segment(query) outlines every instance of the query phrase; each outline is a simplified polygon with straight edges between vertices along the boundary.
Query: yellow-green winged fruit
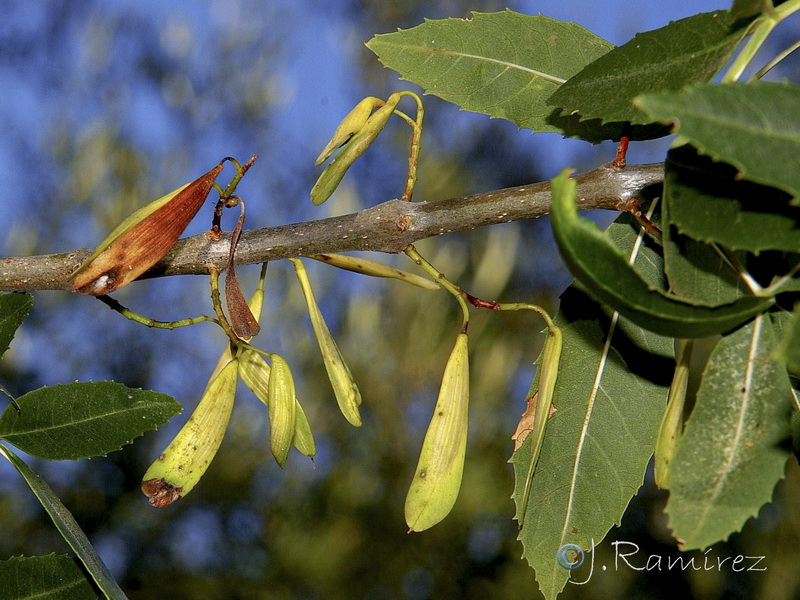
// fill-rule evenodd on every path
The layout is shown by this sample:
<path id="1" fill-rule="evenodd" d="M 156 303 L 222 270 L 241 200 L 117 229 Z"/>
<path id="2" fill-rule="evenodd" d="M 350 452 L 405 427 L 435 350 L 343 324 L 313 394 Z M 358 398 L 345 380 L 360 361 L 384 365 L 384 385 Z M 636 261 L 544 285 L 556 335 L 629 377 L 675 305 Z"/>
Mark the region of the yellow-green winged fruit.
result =
<path id="1" fill-rule="evenodd" d="M 210 191 L 215 180 L 223 168 L 221 163 L 206 174 L 136 211 L 113 230 L 86 260 L 72 273 L 73 290 L 81 294 L 98 296 L 110 293 L 135 280 L 163 257 L 174 244 L 203 204 Z"/>
<path id="2" fill-rule="evenodd" d="M 270 377 L 270 368 L 262 356 L 252 350 L 244 349 L 239 356 L 240 363 L 239 374 L 243 381 L 247 386 L 265 406 L 269 407 L 269 393 L 268 384 Z M 296 398 L 296 409 L 295 430 L 292 444 L 303 454 L 312 458 L 316 453 L 316 446 L 309 422 L 299 401 Z"/>
<path id="3" fill-rule="evenodd" d="M 270 375 L 270 367 L 259 353 L 250 349 L 243 349 L 239 355 L 240 364 L 239 371 L 239 375 L 244 383 L 265 406 L 269 407 L 269 393 L 268 386 Z"/>
<path id="4" fill-rule="evenodd" d="M 670 466 L 676 452 L 683 430 L 684 416 L 693 340 L 687 339 L 680 339 L 678 343 L 677 362 L 668 397 L 667 406 L 661 422 L 655 445 L 654 456 L 654 477 L 656 485 L 661 489 L 665 489 L 669 487 L 671 471 Z"/>
<path id="5" fill-rule="evenodd" d="M 296 416 L 294 436 L 292 442 L 294 446 L 300 453 L 313 459 L 316 453 L 316 446 L 310 424 L 304 411 L 299 401 L 296 401 Z"/>
<path id="6" fill-rule="evenodd" d="M 310 194 L 312 202 L 317 205 L 321 204 L 331 196 L 354 161 L 361 156 L 372 143 L 385 126 L 398 104 L 401 98 L 400 94 L 393 94 L 384 104 L 369 117 L 361 129 L 351 137 L 333 160 L 323 171 L 314 185 Z"/>
<path id="7" fill-rule="evenodd" d="M 357 427 L 361 426 L 362 422 L 359 409 L 362 399 L 360 392 L 348 367 L 318 307 L 304 266 L 299 259 L 290 259 L 294 266 L 307 306 L 313 329 L 319 345 L 325 367 L 341 412 L 350 424 Z"/>
<path id="8" fill-rule="evenodd" d="M 329 158 L 335 150 L 347 143 L 352 137 L 362 129 L 375 109 L 384 103 L 381 99 L 374 97 L 367 97 L 360 101 L 341 122 L 334 133 L 331 139 L 317 158 L 315 162 L 315 166 L 319 166 Z"/>
<path id="9" fill-rule="evenodd" d="M 271 451 L 277 463 L 283 468 L 294 438 L 296 422 L 296 405 L 295 384 L 289 367 L 285 360 L 279 356 L 273 353 L 268 385 L 268 401 L 270 432 L 270 445 Z"/>
<path id="10" fill-rule="evenodd" d="M 446 366 L 434 412 L 424 439 L 417 467 L 405 503 L 405 517 L 410 531 L 423 531 L 437 524 L 448 515 L 455 503 L 460 488 L 465 458 L 468 424 L 469 384 L 468 351 L 468 334 L 460 333 L 457 339 Z"/>
<path id="11" fill-rule="evenodd" d="M 187 494 L 193 489 L 207 469 L 219 449 L 230 419 L 234 400 L 238 375 L 238 359 L 233 359 L 224 366 L 208 385 L 201 399 L 190 418 L 168 446 L 150 467 L 144 475 L 141 489 L 154 507 L 161 508 L 168 506 Z"/>
<path id="12" fill-rule="evenodd" d="M 530 437 L 531 449 L 531 455 L 522 498 L 519 504 L 516 517 L 521 528 L 525 515 L 533 476 L 544 438 L 547 422 L 555 410 L 553 406 L 553 397 L 559 371 L 560 360 L 563 344 L 563 334 L 559 328 L 551 324 L 547 331 L 547 335 L 538 365 L 537 375 L 538 387 L 535 380 L 528 398 L 528 407 L 512 439 L 515 441 L 515 453 Z"/>
<path id="13" fill-rule="evenodd" d="M 307 257 L 342 269 L 363 274 L 368 276 L 395 279 L 429 290 L 438 290 L 442 287 L 431 279 L 407 272 L 376 261 L 347 255 L 329 253 L 308 255 Z"/>

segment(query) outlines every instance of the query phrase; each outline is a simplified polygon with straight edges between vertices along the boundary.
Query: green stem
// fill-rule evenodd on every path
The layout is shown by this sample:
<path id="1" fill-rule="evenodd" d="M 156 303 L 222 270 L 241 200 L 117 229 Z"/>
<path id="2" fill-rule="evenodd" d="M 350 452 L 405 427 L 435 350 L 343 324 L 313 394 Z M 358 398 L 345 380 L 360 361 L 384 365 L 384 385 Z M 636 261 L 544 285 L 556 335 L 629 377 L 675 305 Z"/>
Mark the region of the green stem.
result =
<path id="1" fill-rule="evenodd" d="M 193 325 L 202 322 L 209 322 L 218 323 L 217 319 L 206 315 L 201 315 L 197 317 L 173 321 L 158 321 L 141 315 L 122 305 L 115 299 L 105 295 L 96 297 L 113 310 L 119 313 L 126 318 L 137 323 L 153 328 L 173 330 L 182 327 Z"/>
<path id="2" fill-rule="evenodd" d="M 772 284 L 763 290 L 763 295 L 770 297 L 776 295 L 782 286 L 793 278 L 800 270 L 800 262 L 792 267 L 788 273 L 787 273 Z"/>
<path id="3" fill-rule="evenodd" d="M 768 36 L 778 23 L 772 15 L 765 14 L 756 21 L 754 25 L 754 30 L 750 38 L 741 50 L 721 80 L 722 83 L 728 83 L 738 81 L 744 71 L 752 61 L 755 55 L 761 47 Z"/>
<path id="4" fill-rule="evenodd" d="M 456 297 L 462 307 L 465 316 L 464 320 L 465 330 L 469 320 L 468 303 L 480 308 L 502 311 L 510 311 L 529 310 L 537 313 L 545 322 L 548 328 L 553 330 L 556 326 L 552 318 L 546 310 L 535 304 L 519 302 L 515 303 L 502 303 L 480 299 L 471 295 L 449 280 L 418 253 L 418 251 L 411 245 L 406 248 L 404 252 L 432 276 L 435 280 Z"/>
<path id="5" fill-rule="evenodd" d="M 530 310 L 536 312 L 545 322 L 548 328 L 554 328 L 555 325 L 549 313 L 540 306 L 528 303 L 496 303 L 496 310 L 507 311 L 511 310 L 515 311 L 520 310 Z"/>
<path id="6" fill-rule="evenodd" d="M 236 159 L 227 156 L 222 162 L 227 160 L 233 164 L 236 170 L 236 173 L 231 180 L 225 190 L 220 191 L 219 186 L 215 186 L 219 192 L 222 199 L 226 200 L 232 196 L 239 182 L 258 157 L 254 154 L 243 167 Z"/>
<path id="7" fill-rule="evenodd" d="M 412 135 L 411 148 L 408 161 L 408 174 L 406 184 L 403 195 L 401 199 L 405 201 L 410 201 L 412 196 L 416 181 L 416 174 L 418 165 L 421 143 L 421 137 L 424 112 L 424 107 L 420 98 L 416 93 L 409 91 L 398 92 L 402 96 L 408 96 L 413 98 L 417 105 L 416 119 L 412 120 L 406 115 L 400 111 L 395 110 L 395 114 L 405 119 L 412 129 Z"/>
<path id="8" fill-rule="evenodd" d="M 11 404 L 14 408 L 18 414 L 22 412 L 16 400 L 13 395 L 6 390 L 1 384 L 0 386 L 0 393 L 1 393 L 9 398 Z"/>
<path id="9" fill-rule="evenodd" d="M 221 302 L 219 286 L 219 277 L 220 271 L 215 268 L 210 268 L 210 282 L 212 303 L 218 318 L 218 323 L 222 328 L 233 343 L 237 345 L 242 342 L 234 332 L 226 318 L 223 311 Z"/>
<path id="10" fill-rule="evenodd" d="M 775 56 L 754 75 L 753 79 L 758 80 L 762 79 L 765 75 L 782 61 L 799 48 L 800 48 L 800 40 L 796 40 L 795 42 Z"/>
<path id="11" fill-rule="evenodd" d="M 750 65 L 756 54 L 775 27 L 792 14 L 800 10 L 800 0 L 789 0 L 776 9 L 767 13 L 762 14 L 754 23 L 751 37 L 741 50 L 723 77 L 721 82 L 726 83 L 738 81 L 745 69 Z"/>
<path id="12" fill-rule="evenodd" d="M 796 12 L 800 11 L 800 0 L 792 0 L 785 2 L 774 10 L 774 15 L 780 22 Z"/>
<path id="13" fill-rule="evenodd" d="M 758 296 L 763 294 L 763 289 L 760 285 L 747 270 L 734 252 L 726 248 L 721 247 L 715 243 L 711 245 L 719 255 L 723 257 L 747 286 L 750 291 L 753 295 Z"/>
<path id="14" fill-rule="evenodd" d="M 455 297 L 462 309 L 463 315 L 463 319 L 462 332 L 466 333 L 469 321 L 469 308 L 463 291 L 456 285 L 451 282 L 429 262 L 421 256 L 413 245 L 409 245 L 404 251 L 414 262 L 420 266 L 437 282 Z"/>

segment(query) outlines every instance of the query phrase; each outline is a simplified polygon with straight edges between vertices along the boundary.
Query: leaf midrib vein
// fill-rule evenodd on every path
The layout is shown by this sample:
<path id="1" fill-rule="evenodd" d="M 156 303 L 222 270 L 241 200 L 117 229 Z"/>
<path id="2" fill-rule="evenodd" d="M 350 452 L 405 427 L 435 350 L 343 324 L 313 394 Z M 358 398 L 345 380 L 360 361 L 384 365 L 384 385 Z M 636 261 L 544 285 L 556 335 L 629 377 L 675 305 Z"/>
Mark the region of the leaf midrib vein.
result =
<path id="1" fill-rule="evenodd" d="M 602 350 L 597 372 L 592 388 L 584 420 L 582 425 L 580 439 L 577 450 L 569 487 L 569 496 L 567 504 L 567 509 L 561 534 L 562 543 L 567 537 L 567 530 L 571 517 L 575 500 L 575 493 L 578 474 L 578 467 L 581 461 L 581 456 L 588 436 L 587 432 L 594 405 L 608 359 L 611 347 L 611 342 L 619 317 L 619 313 L 615 311 L 612 316 L 608 331 Z M 642 227 L 631 249 L 628 261 L 632 266 L 635 262 L 645 234 Z M 652 213 L 657 203 L 653 203 L 648 214 L 648 218 Z"/>
<path id="2" fill-rule="evenodd" d="M 411 46 L 405 45 L 404 48 L 408 50 L 415 50 L 429 54 L 429 58 L 436 54 L 441 55 L 452 56 L 459 59 L 463 58 L 486 62 L 494 64 L 510 69 L 517 70 L 559 85 L 563 84 L 567 80 L 556 76 L 525 66 L 500 59 L 463 52 L 448 50 L 432 49 L 425 46 Z"/>
<path id="3" fill-rule="evenodd" d="M 728 480 L 728 476 L 733 470 L 734 459 L 738 457 L 741 446 L 740 442 L 744 434 L 746 415 L 752 399 L 752 383 L 756 360 L 756 354 L 764 316 L 760 316 L 755 319 L 753 333 L 751 337 L 743 383 L 744 390 L 740 406 L 737 424 L 730 454 L 723 468 L 719 471 L 720 475 L 698 521 L 698 529 L 702 529 L 710 510 L 714 506 Z"/>

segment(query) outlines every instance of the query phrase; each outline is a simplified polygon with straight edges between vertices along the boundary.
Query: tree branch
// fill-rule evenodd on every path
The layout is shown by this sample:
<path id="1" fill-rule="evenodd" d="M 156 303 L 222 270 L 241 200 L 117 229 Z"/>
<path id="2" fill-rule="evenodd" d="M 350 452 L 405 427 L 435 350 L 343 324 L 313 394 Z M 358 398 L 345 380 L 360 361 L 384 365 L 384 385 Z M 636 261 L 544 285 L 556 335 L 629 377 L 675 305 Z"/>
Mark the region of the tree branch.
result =
<path id="1" fill-rule="evenodd" d="M 341 252 L 358 250 L 397 253 L 415 241 L 447 233 L 468 230 L 498 223 L 537 218 L 550 213 L 550 183 L 543 182 L 513 188 L 431 202 L 408 202 L 392 200 L 358 212 L 341 216 L 243 232 L 236 250 L 236 265 L 250 264 L 311 254 Z M 629 166 L 617 170 L 609 164 L 576 177 L 579 210 L 597 209 L 624 210 L 633 202 L 643 200 L 663 181 L 663 163 Z M 0 259 L 0 291 L 71 290 L 69 275 L 92 252 L 88 248 L 66 253 Z M 210 266 L 224 270 L 229 250 L 230 234 L 224 233 L 219 241 L 213 241 L 207 232 L 178 241 L 164 258 L 142 277 L 145 278 L 192 274 L 207 274 Z"/>

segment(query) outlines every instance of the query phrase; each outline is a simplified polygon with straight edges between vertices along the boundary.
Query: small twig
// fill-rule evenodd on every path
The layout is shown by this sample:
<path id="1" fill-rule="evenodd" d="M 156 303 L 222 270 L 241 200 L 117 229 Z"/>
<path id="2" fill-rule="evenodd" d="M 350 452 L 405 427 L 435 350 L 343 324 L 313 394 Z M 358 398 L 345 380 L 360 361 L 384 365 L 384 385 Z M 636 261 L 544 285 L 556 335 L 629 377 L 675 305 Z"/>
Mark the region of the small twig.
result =
<path id="1" fill-rule="evenodd" d="M 629 137 L 625 136 L 622 136 L 618 145 L 614 161 L 612 163 L 612 167 L 616 169 L 621 169 L 625 168 L 626 164 L 626 158 L 627 152 L 629 145 Z"/>
<path id="2" fill-rule="evenodd" d="M 209 322 L 218 323 L 218 321 L 212 317 L 205 315 L 201 315 L 197 317 L 184 319 L 173 321 L 160 321 L 147 317 L 135 312 L 119 303 L 117 300 L 107 295 L 103 295 L 96 298 L 126 318 L 137 323 L 144 325 L 150 328 L 173 330 L 179 328 L 196 324 L 202 322 Z"/>
<path id="3" fill-rule="evenodd" d="M 413 245 L 409 245 L 404 251 L 416 264 L 420 266 L 439 284 L 455 297 L 461 307 L 463 315 L 462 333 L 467 333 L 470 315 L 465 296 L 460 288 L 450 280 L 423 257 L 419 253 Z"/>
<path id="4" fill-rule="evenodd" d="M 223 312 L 221 301 L 219 286 L 219 277 L 220 271 L 214 267 L 209 269 L 212 303 L 218 319 L 218 323 L 232 342 L 236 345 L 240 343 L 240 338 L 235 334 Z"/>
<path id="5" fill-rule="evenodd" d="M 620 211 L 628 213 L 633 216 L 642 228 L 648 233 L 660 241 L 663 239 L 663 232 L 642 212 L 640 202 L 633 200 L 628 200 L 628 201 L 620 203 L 617 207 Z"/>

